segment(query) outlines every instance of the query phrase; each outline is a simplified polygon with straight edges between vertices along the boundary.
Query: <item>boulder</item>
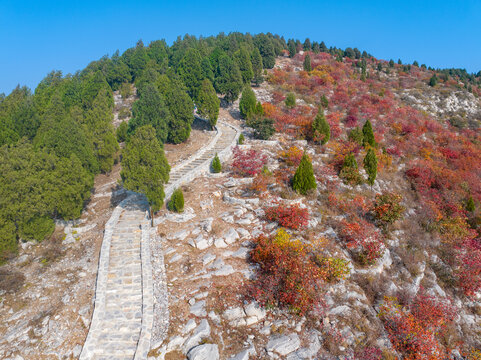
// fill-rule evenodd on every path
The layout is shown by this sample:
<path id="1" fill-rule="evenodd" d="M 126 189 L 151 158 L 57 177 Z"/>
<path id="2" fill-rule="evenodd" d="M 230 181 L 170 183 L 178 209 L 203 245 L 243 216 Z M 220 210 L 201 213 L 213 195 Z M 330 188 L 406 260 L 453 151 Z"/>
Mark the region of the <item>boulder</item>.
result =
<path id="1" fill-rule="evenodd" d="M 187 354 L 187 358 L 190 360 L 218 360 L 219 358 L 219 354 L 218 345 L 214 344 L 205 344 L 194 347 Z"/>
<path id="2" fill-rule="evenodd" d="M 207 320 L 203 318 L 199 325 L 195 329 L 192 335 L 185 342 L 183 346 L 184 353 L 185 352 L 187 352 L 201 343 L 202 339 L 204 339 L 210 336 L 210 332 L 211 332 L 210 326 Z"/>
<path id="3" fill-rule="evenodd" d="M 300 339 L 296 333 L 291 334 L 273 338 L 270 339 L 266 346 L 267 352 L 274 352 L 282 356 L 285 356 L 299 349 L 300 345 Z"/>

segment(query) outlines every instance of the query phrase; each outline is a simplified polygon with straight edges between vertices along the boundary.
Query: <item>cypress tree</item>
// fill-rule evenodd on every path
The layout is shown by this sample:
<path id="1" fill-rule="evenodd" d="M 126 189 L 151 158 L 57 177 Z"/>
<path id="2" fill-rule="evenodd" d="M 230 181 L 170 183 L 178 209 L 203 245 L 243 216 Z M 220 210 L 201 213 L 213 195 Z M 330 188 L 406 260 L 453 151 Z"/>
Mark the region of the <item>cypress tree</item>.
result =
<path id="1" fill-rule="evenodd" d="M 305 71 L 310 72 L 312 70 L 311 65 L 311 58 L 309 54 L 307 54 L 304 59 L 304 61 L 303 66 Z"/>
<path id="2" fill-rule="evenodd" d="M 250 54 L 248 52 L 245 48 L 246 47 L 243 47 L 235 53 L 235 59 L 241 73 L 244 85 L 245 84 L 250 84 L 251 81 L 254 75 L 253 70 Z"/>
<path id="3" fill-rule="evenodd" d="M 317 184 L 314 175 L 313 168 L 308 155 L 304 152 L 303 156 L 297 169 L 293 179 L 292 186 L 295 191 L 301 194 L 305 195 L 309 190 L 317 188 Z"/>
<path id="4" fill-rule="evenodd" d="M 261 56 L 258 48 L 254 48 L 254 49 L 251 55 L 251 60 L 253 72 L 253 79 L 257 87 L 259 84 L 263 82 L 263 78 L 262 74 L 263 66 L 262 58 Z"/>
<path id="5" fill-rule="evenodd" d="M 366 171 L 368 175 L 368 184 L 372 186 L 373 185 L 377 175 L 377 163 L 378 163 L 376 155 L 373 149 L 369 148 L 363 162 L 364 168 Z"/>
<path id="6" fill-rule="evenodd" d="M 251 86 L 246 86 L 243 91 L 242 94 L 239 104 L 239 108 L 240 114 L 243 119 L 247 119 L 251 117 L 255 114 L 256 110 L 256 104 L 257 102 L 255 94 L 251 88 L 249 87 Z"/>
<path id="7" fill-rule="evenodd" d="M 245 138 L 243 134 L 244 133 L 241 133 L 238 139 L 238 145 L 242 145 L 244 143 L 245 139 Z"/>
<path id="8" fill-rule="evenodd" d="M 220 173 L 222 169 L 222 166 L 219 158 L 217 152 L 214 158 L 213 158 L 211 166 L 212 166 L 212 172 L 215 173 Z"/>
<path id="9" fill-rule="evenodd" d="M 292 39 L 291 38 L 288 42 L 288 45 L 289 57 L 292 58 L 296 55 L 296 45 L 294 40 Z"/>
<path id="10" fill-rule="evenodd" d="M 429 82 L 429 86 L 433 87 L 437 84 L 439 79 L 438 78 L 435 73 L 430 79 Z"/>
<path id="11" fill-rule="evenodd" d="M 209 79 L 204 79 L 201 85 L 198 95 L 197 99 L 197 103 L 199 115 L 203 117 L 208 120 L 211 127 L 215 126 L 217 122 L 219 111 L 220 101 Z"/>
<path id="12" fill-rule="evenodd" d="M 168 205 L 169 210 L 175 212 L 180 213 L 184 211 L 184 198 L 182 190 L 178 187 L 173 193 L 169 202 Z"/>
<path id="13" fill-rule="evenodd" d="M 476 208 L 475 209 L 475 205 L 474 200 L 472 196 L 471 195 L 467 201 L 466 206 L 466 210 L 469 212 L 474 212 Z"/>
<path id="14" fill-rule="evenodd" d="M 155 129 L 150 125 L 145 125 L 138 128 L 131 137 L 123 152 L 121 177 L 125 188 L 137 192 L 142 193 L 146 196 L 152 211 L 158 211 L 162 205 L 165 195 L 163 185 L 168 182 L 169 178 L 170 167 L 165 157 L 164 152 L 160 144 L 155 135 Z"/>
<path id="15" fill-rule="evenodd" d="M 341 171 L 339 175 L 344 181 L 345 183 L 356 184 L 356 185 L 362 183 L 362 179 L 359 173 L 358 169 L 358 165 L 353 153 L 349 153 L 344 159 Z"/>
<path id="16" fill-rule="evenodd" d="M 312 130 L 315 141 L 316 140 L 320 139 L 321 146 L 322 145 L 324 145 L 329 141 L 330 137 L 330 128 L 329 124 L 326 120 L 324 113 L 324 111 L 322 107 L 320 107 L 318 113 L 315 118 L 312 125 Z"/>
<path id="17" fill-rule="evenodd" d="M 389 62 L 389 67 L 393 68 L 394 66 L 394 61 L 391 59 Z"/>
<path id="18" fill-rule="evenodd" d="M 363 136 L 363 145 L 365 146 L 369 145 L 375 148 L 376 144 L 373 131 L 371 122 L 368 119 L 363 126 L 362 130 Z"/>
<path id="19" fill-rule="evenodd" d="M 304 43 L 303 46 L 303 50 L 306 51 L 310 51 L 311 49 L 311 43 L 309 38 L 306 38 Z"/>
<path id="20" fill-rule="evenodd" d="M 321 98 L 320 102 L 323 109 L 328 109 L 329 103 L 329 102 L 326 96 L 323 94 L 321 97 Z"/>
<path id="21" fill-rule="evenodd" d="M 235 101 L 242 89 L 243 84 L 242 77 L 241 73 L 237 65 L 230 57 L 224 54 L 219 57 L 219 64 L 217 70 L 215 81 L 215 87 L 218 92 L 225 95 L 224 99 L 229 102 Z"/>
<path id="22" fill-rule="evenodd" d="M 289 93 L 286 98 L 285 101 L 285 103 L 286 107 L 290 108 L 294 108 L 296 104 L 296 98 L 294 94 L 293 93 Z"/>

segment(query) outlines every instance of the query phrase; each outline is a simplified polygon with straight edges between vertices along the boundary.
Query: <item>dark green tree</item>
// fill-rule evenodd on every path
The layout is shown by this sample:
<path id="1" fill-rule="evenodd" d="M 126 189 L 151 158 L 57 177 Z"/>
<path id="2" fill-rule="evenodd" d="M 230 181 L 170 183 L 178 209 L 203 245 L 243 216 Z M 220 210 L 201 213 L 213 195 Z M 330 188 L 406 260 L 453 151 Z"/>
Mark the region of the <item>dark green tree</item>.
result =
<path id="1" fill-rule="evenodd" d="M 394 66 L 394 62 L 392 58 L 389 62 L 389 67 L 393 68 Z"/>
<path id="2" fill-rule="evenodd" d="M 466 204 L 466 211 L 473 213 L 476 209 L 474 200 L 472 196 L 470 196 L 467 201 Z"/>
<path id="3" fill-rule="evenodd" d="M 198 112 L 200 116 L 208 120 L 212 128 L 216 125 L 219 113 L 220 101 L 210 80 L 204 79 L 201 86 L 200 90 L 198 94 L 197 101 Z"/>
<path id="4" fill-rule="evenodd" d="M 316 179 L 315 178 L 312 165 L 308 155 L 305 152 L 302 157 L 299 165 L 297 169 L 293 178 L 292 185 L 293 189 L 297 192 L 301 194 L 306 195 L 309 190 L 316 189 L 317 187 Z"/>
<path id="5" fill-rule="evenodd" d="M 161 144 L 165 143 L 168 137 L 169 125 L 171 121 L 171 115 L 163 97 L 155 86 L 151 84 L 146 84 L 139 99 L 132 105 L 132 117 L 128 123 L 128 134 L 132 134 L 140 127 L 146 125 L 150 125 L 155 129 L 157 138 Z"/>
<path id="6" fill-rule="evenodd" d="M 123 151 L 121 177 L 125 188 L 145 195 L 151 208 L 151 213 L 159 210 L 163 203 L 165 195 L 164 190 L 164 184 L 168 182 L 169 178 L 170 167 L 165 157 L 164 152 L 157 138 L 155 129 L 150 125 L 145 125 L 138 128 L 132 136 Z"/>
<path id="7" fill-rule="evenodd" d="M 241 133 L 238 139 L 238 145 L 242 145 L 244 143 L 245 139 L 243 134 Z"/>
<path id="8" fill-rule="evenodd" d="M 311 43 L 309 38 L 306 38 L 304 43 L 303 46 L 303 50 L 306 51 L 311 51 Z"/>
<path id="9" fill-rule="evenodd" d="M 371 122 L 368 120 L 366 120 L 365 124 L 364 124 L 362 129 L 363 137 L 363 145 L 365 146 L 369 145 L 373 147 L 376 147 L 376 143 L 372 126 Z"/>
<path id="10" fill-rule="evenodd" d="M 229 102 L 235 101 L 238 97 L 242 89 L 243 85 L 242 77 L 239 69 L 236 63 L 228 56 L 224 54 L 219 59 L 219 63 L 216 75 L 215 82 L 215 87 L 218 92 L 225 95 L 224 99 Z"/>
<path id="11" fill-rule="evenodd" d="M 258 49 L 262 57 L 262 61 L 264 68 L 268 69 L 272 69 L 275 64 L 275 52 L 274 47 L 271 41 L 267 35 L 261 33 L 256 36 L 254 42 Z"/>
<path id="12" fill-rule="evenodd" d="M 245 47 L 241 47 L 235 54 L 235 60 L 241 73 L 244 85 L 245 84 L 251 85 L 250 84 L 250 83 L 254 75 L 253 70 L 251 59 L 251 57 L 249 53 Z"/>
<path id="13" fill-rule="evenodd" d="M 181 213 L 184 211 L 184 198 L 182 190 L 180 188 L 176 188 L 178 189 L 175 189 L 168 204 L 168 206 L 169 210 L 174 212 Z"/>
<path id="14" fill-rule="evenodd" d="M 263 77 L 262 73 L 263 67 L 262 58 L 258 49 L 256 48 L 255 47 L 251 55 L 251 60 L 253 71 L 253 80 L 257 87 L 258 86 L 263 82 Z"/>
<path id="15" fill-rule="evenodd" d="M 292 93 L 288 93 L 286 99 L 285 98 L 285 103 L 286 107 L 290 108 L 294 108 L 296 105 L 296 98 L 294 94 Z"/>
<path id="16" fill-rule="evenodd" d="M 433 87 L 437 84 L 439 80 L 437 76 L 435 75 L 437 74 L 432 74 L 434 75 L 430 78 L 429 82 L 429 86 Z"/>
<path id="17" fill-rule="evenodd" d="M 364 168 L 366 172 L 368 175 L 368 181 L 367 179 L 368 184 L 372 186 L 373 185 L 377 175 L 377 167 L 378 161 L 375 153 L 373 149 L 369 148 L 363 162 Z"/>
<path id="18" fill-rule="evenodd" d="M 195 99 L 200 89 L 201 83 L 203 79 L 202 64 L 202 59 L 200 54 L 198 50 L 191 48 L 186 51 L 186 53 L 180 62 L 179 66 L 177 71 L 185 85 L 190 96 Z"/>
<path id="19" fill-rule="evenodd" d="M 254 91 L 249 87 L 251 86 L 246 86 L 243 91 L 242 94 L 241 98 L 239 102 L 239 108 L 240 114 L 243 119 L 247 119 L 251 117 L 255 114 L 257 100 Z"/>
<path id="20" fill-rule="evenodd" d="M 268 118 L 264 118 L 261 116 L 254 116 L 246 121 L 246 125 L 254 129 L 254 136 L 256 139 L 267 140 L 275 133 L 274 120 Z"/>
<path id="21" fill-rule="evenodd" d="M 288 44 L 289 57 L 292 58 L 296 55 L 297 51 L 295 41 L 293 39 L 289 39 Z"/>
<path id="22" fill-rule="evenodd" d="M 119 143 L 124 142 L 127 140 L 128 132 L 128 123 L 124 121 L 125 122 L 121 122 L 119 126 L 116 130 L 116 134 L 117 140 Z"/>
<path id="23" fill-rule="evenodd" d="M 362 183 L 362 178 L 360 174 L 359 175 L 358 165 L 353 153 L 349 153 L 344 159 L 344 160 L 339 176 L 346 183 L 357 185 Z"/>
<path id="24" fill-rule="evenodd" d="M 320 51 L 320 46 L 318 42 L 314 41 L 312 44 L 312 51 L 316 54 L 318 54 Z"/>
<path id="25" fill-rule="evenodd" d="M 202 75 L 204 79 L 209 79 L 213 84 L 214 80 L 214 72 L 213 72 L 211 63 L 207 57 L 204 57 L 202 60 L 201 65 Z"/>
<path id="26" fill-rule="evenodd" d="M 213 159 L 211 165 L 213 174 L 214 173 L 220 173 L 222 170 L 222 166 L 219 158 L 217 152 L 215 156 Z"/>
<path id="27" fill-rule="evenodd" d="M 330 137 L 330 126 L 325 117 L 323 108 L 320 106 L 318 113 L 315 118 L 312 124 L 312 130 L 314 139 L 324 145 L 329 141 Z"/>
<path id="28" fill-rule="evenodd" d="M 311 63 L 311 58 L 309 54 L 308 52 L 304 58 L 303 67 L 305 71 L 310 72 L 312 70 Z"/>

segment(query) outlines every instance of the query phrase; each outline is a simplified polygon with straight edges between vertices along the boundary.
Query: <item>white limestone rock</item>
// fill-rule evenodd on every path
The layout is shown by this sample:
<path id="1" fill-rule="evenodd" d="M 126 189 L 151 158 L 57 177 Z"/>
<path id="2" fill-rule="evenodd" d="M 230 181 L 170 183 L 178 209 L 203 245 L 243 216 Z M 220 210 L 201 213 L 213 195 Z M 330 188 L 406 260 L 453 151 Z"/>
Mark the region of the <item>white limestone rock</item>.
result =
<path id="1" fill-rule="evenodd" d="M 270 339 L 266 346 L 267 353 L 274 352 L 282 356 L 285 356 L 299 349 L 300 345 L 300 338 L 296 333 L 291 334 L 273 338 Z"/>
<path id="2" fill-rule="evenodd" d="M 187 357 L 190 360 L 219 360 L 219 354 L 218 345 L 214 344 L 202 344 L 204 345 L 200 345 L 193 348 L 188 352 Z"/>

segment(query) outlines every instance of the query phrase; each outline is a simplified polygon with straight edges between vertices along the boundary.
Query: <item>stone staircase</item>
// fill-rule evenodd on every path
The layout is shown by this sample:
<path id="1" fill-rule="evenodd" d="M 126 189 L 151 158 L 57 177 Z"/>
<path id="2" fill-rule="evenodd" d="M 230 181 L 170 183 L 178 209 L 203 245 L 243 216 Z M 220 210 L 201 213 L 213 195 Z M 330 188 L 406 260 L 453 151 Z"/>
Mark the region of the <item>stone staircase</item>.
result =
<path id="1" fill-rule="evenodd" d="M 150 238 L 156 232 L 150 226 L 148 215 L 148 204 L 144 196 L 129 192 L 129 196 L 116 207 L 106 225 L 99 260 L 95 298 L 95 306 L 90 328 L 80 356 L 80 360 L 98 360 L 115 359 L 130 360 L 147 359 L 150 343 L 153 318 L 153 302 L 152 267 L 150 259 Z M 216 135 L 211 142 L 188 159 L 172 169 L 169 183 L 165 185 L 166 200 L 170 197 L 175 188 L 194 179 L 201 173 L 209 171 L 212 158 L 218 153 L 222 161 L 228 158 L 240 132 L 229 123 L 219 122 Z"/>

